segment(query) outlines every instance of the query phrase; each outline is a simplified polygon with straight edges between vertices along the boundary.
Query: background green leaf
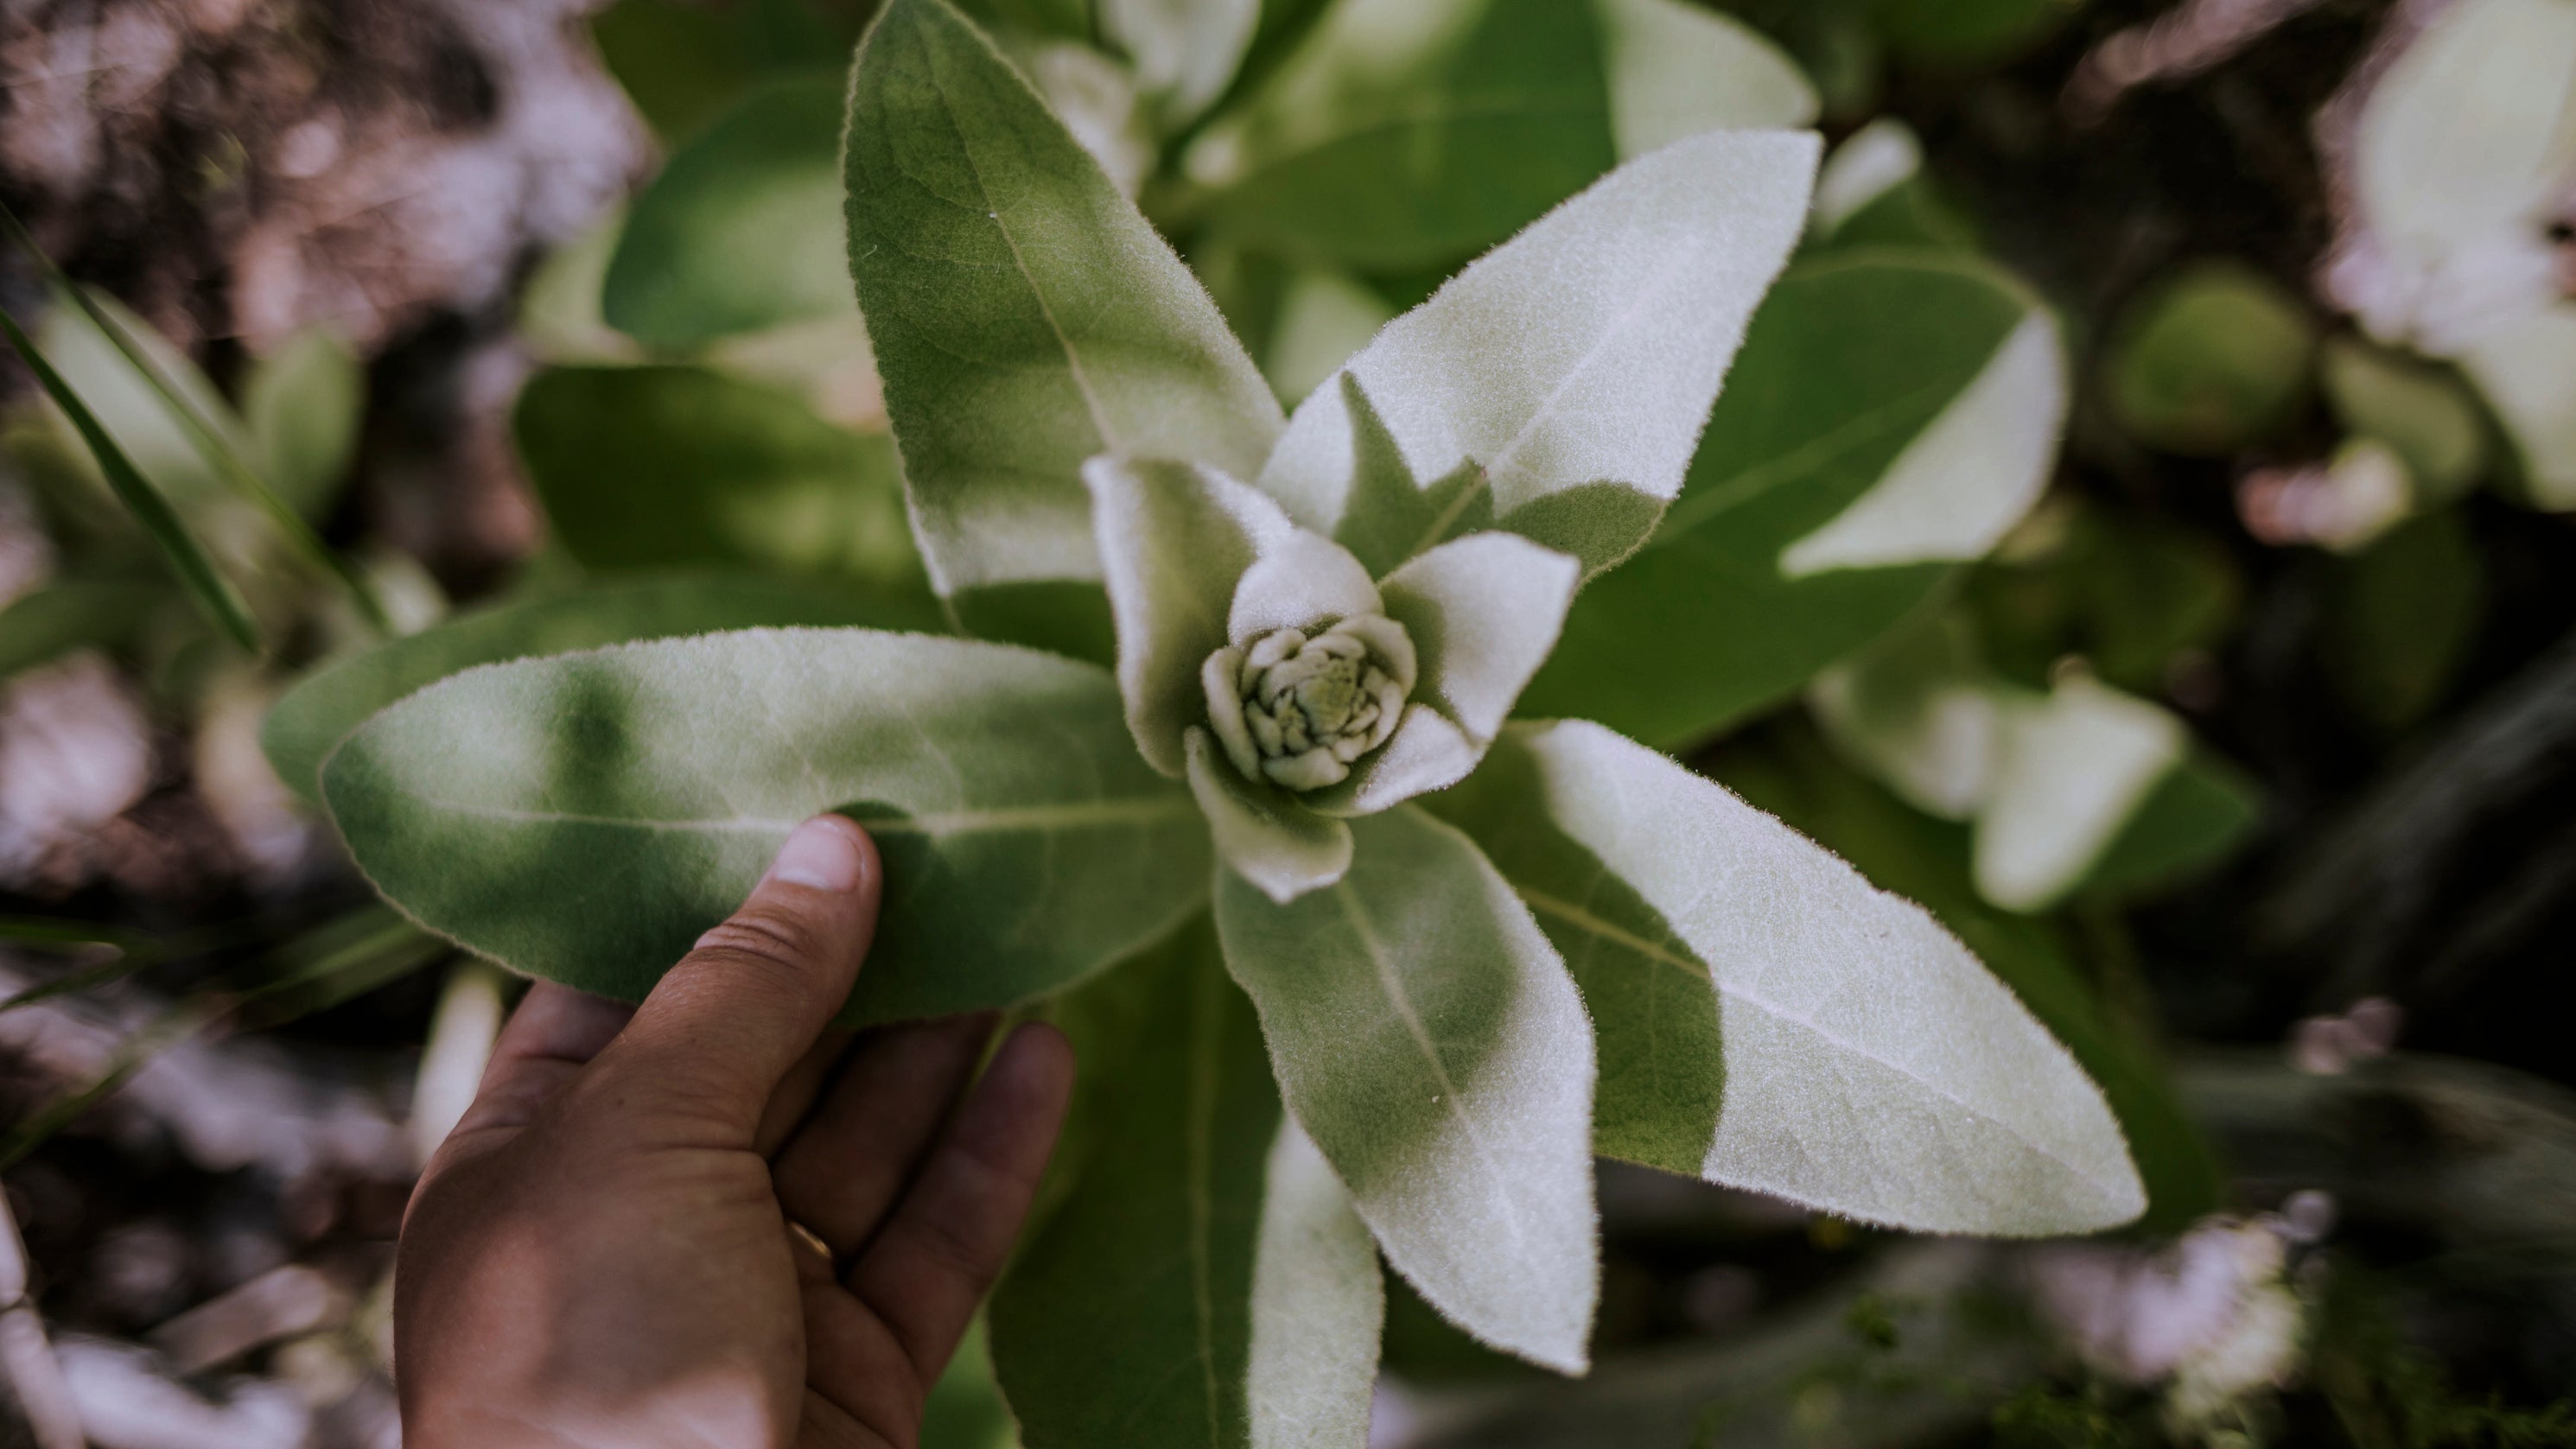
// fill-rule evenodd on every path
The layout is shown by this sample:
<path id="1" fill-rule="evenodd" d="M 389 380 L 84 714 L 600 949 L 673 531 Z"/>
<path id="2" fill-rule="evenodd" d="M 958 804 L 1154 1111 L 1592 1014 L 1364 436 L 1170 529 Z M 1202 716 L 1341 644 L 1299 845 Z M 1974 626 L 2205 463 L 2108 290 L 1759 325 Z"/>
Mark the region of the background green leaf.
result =
<path id="1" fill-rule="evenodd" d="M 2240 843 L 2261 817 L 2261 802 L 2255 788 L 2240 769 L 2207 751 L 2192 750 L 2166 770 L 2129 813 L 2126 821 L 2093 859 L 2078 889 L 2090 896 L 2131 896 L 2166 886 L 2210 864 Z"/>
<path id="2" fill-rule="evenodd" d="M 925 588 L 905 516 L 893 443 L 883 434 L 859 434 L 821 421 L 800 399 L 694 366 L 560 368 L 539 373 L 522 391 L 512 418 L 516 443 L 560 544 L 575 560 L 598 569 L 745 566 L 848 577 L 891 593 Z"/>
<path id="3" fill-rule="evenodd" d="M 1164 931 L 1202 900 L 1209 859 L 1204 827 L 1187 792 L 1137 758 L 1106 671 L 1028 650 L 920 635 L 804 629 L 739 631 L 486 666 L 436 683 L 370 718 L 327 761 L 323 795 L 354 856 L 377 888 L 417 921 L 509 967 L 633 1001 L 707 928 L 735 909 L 796 822 L 823 809 L 845 809 L 875 834 L 888 871 L 883 917 L 848 1016 L 873 1021 L 1010 1005 L 1054 989 Z"/>
<path id="4" fill-rule="evenodd" d="M 2315 345 L 2313 326 L 2298 301 L 2269 279 L 2237 263 L 2206 263 L 2183 270 L 2132 301 L 2115 326 L 2104 363 L 2108 402 L 2120 425 L 2151 447 L 2197 456 L 2218 456 L 2252 443 L 2285 424 L 2306 392 Z"/>
<path id="5" fill-rule="evenodd" d="M 54 405 L 68 418 L 119 501 L 158 550 L 197 607 L 239 647 L 257 652 L 262 646 L 259 628 L 240 592 L 208 556 L 207 551 L 160 490 L 142 474 L 81 398 L 11 316 L 0 312 L 0 328 Z"/>
<path id="6" fill-rule="evenodd" d="M 837 71 L 843 65 L 864 9 L 834 0 L 741 0 L 718 7 L 682 0 L 616 0 L 590 18 L 591 35 L 609 69 L 656 132 L 667 144 L 685 141 L 763 79 L 803 70 Z"/>
<path id="7" fill-rule="evenodd" d="M 1152 102 L 1161 129 L 1170 131 L 1194 118 L 1224 90 L 1253 39 L 1261 17 L 1261 0 L 1101 0 L 1098 9 L 1101 33 L 1131 58 L 1139 88 Z"/>
<path id="8" fill-rule="evenodd" d="M 1444 267 L 1501 241 L 1624 159 L 1705 129 L 1807 124 L 1815 116 L 1814 94 L 1780 54 L 1739 22 L 1667 0 L 1339 0 L 1253 94 L 1209 124 L 1183 155 L 1182 169 L 1212 230 L 1300 261 L 1396 272 Z"/>
<path id="9" fill-rule="evenodd" d="M 2367 719 L 2384 729 L 2409 727 L 2441 702 L 2461 672 L 2487 610 L 2488 585 L 2474 540 L 2456 509 L 2410 519 L 2357 553 L 2331 562 L 2323 654 L 2331 678 L 2347 701 Z"/>
<path id="10" fill-rule="evenodd" d="M 2006 681 L 1987 666 L 1962 612 L 1923 613 L 1819 676 L 1807 694 L 1810 710 L 1840 754 L 1927 814 L 1974 824 L 1976 881 L 1988 900 L 2013 910 L 2050 907 L 2080 888 L 2097 896 L 2126 894 L 2171 881 L 2234 845 L 2258 814 L 2252 788 L 2232 765 L 2190 745 L 2181 722 L 2159 706 L 2078 675 L 2053 682 L 2045 694 Z"/>
<path id="11" fill-rule="evenodd" d="M 757 89 L 672 155 L 655 180 L 634 202 L 606 275 L 601 305 L 606 322 L 651 348 L 687 351 L 726 336 L 855 311 L 842 245 L 839 158 L 845 87 L 836 76 L 775 81 Z"/>
<path id="12" fill-rule="evenodd" d="M 321 518 L 336 498 L 353 459 L 366 406 L 366 378 L 360 363 L 343 342 L 324 329 L 304 331 L 252 366 L 243 383 L 243 423 L 266 482 L 308 521 Z"/>
<path id="13" fill-rule="evenodd" d="M 11 600 L 0 612 L 0 681 L 76 648 L 120 643 L 166 595 L 163 589 L 141 580 L 104 577 L 48 581 Z"/>
<path id="14" fill-rule="evenodd" d="M 1569 616 L 1563 641 L 1524 697 L 1523 713 L 1590 717 L 1648 743 L 1676 746 L 1699 739 L 1796 690 L 1825 665 L 1865 644 L 1914 610 L 1955 569 L 1952 560 L 1998 533 L 2035 497 L 2053 461 L 2053 434 L 2063 406 L 2062 386 L 2017 392 L 1977 387 L 2006 364 L 2019 376 L 2038 315 L 2028 294 L 1992 266 L 1944 254 L 1852 250 L 1792 268 L 1763 302 L 1698 446 L 1680 495 L 1646 549 L 1588 587 Z M 1911 498 L 1923 560 L 1791 575 L 1783 556 L 1868 498 Z M 1994 439 L 2018 438 L 2010 470 L 1997 469 Z M 1909 535 L 1902 516 L 1873 531 L 1891 546 Z"/>

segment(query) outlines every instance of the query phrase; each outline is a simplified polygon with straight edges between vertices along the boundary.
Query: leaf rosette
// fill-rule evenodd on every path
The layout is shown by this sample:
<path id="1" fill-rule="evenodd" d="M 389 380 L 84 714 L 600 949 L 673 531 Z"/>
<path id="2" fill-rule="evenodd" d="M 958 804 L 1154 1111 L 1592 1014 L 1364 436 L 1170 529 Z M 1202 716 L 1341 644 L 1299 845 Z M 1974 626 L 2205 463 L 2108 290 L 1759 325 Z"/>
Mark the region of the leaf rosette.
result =
<path id="1" fill-rule="evenodd" d="M 1395 730 L 1416 678 L 1417 661 L 1409 636 L 1393 621 L 1373 612 L 1314 622 L 1312 632 L 1284 626 L 1212 653 L 1200 671 L 1211 726 L 1231 763 L 1249 781 L 1268 781 L 1293 791 L 1315 790 L 1348 779 L 1354 762 L 1384 744 Z"/>
<path id="2" fill-rule="evenodd" d="M 1807 132 L 1712 129 L 1642 151 L 1484 256 L 1383 330 L 1286 418 L 1198 281 L 989 40 L 944 0 L 890 0 L 857 53 L 843 160 L 849 252 L 928 573 L 954 620 L 1017 638 L 1068 638 L 1105 611 L 1115 667 L 987 640 L 859 629 L 727 632 L 485 665 L 395 701 L 358 726 L 321 769 L 323 795 L 373 882 L 425 922 L 518 968 L 633 997 L 742 891 L 803 812 L 849 808 L 885 847 L 889 898 L 852 1019 L 1035 1004 L 1074 1034 L 1086 1068 L 1050 1202 L 992 1308 L 995 1363 L 1029 1444 L 1361 1444 L 1383 1308 L 1379 1255 L 1466 1331 L 1543 1366 L 1582 1371 L 1599 1286 L 1594 1151 L 1904 1228 L 2018 1234 L 2088 1231 L 2134 1218 L 2144 1201 L 2118 1126 L 2076 1061 L 1954 937 L 1787 827 L 1663 756 L 1598 725 L 1513 718 L 1587 584 L 1649 545 L 1678 494 L 1748 322 L 1803 232 L 1818 146 Z M 1132 1326 L 1102 1341 L 1096 1307 L 1114 1298 Z"/>

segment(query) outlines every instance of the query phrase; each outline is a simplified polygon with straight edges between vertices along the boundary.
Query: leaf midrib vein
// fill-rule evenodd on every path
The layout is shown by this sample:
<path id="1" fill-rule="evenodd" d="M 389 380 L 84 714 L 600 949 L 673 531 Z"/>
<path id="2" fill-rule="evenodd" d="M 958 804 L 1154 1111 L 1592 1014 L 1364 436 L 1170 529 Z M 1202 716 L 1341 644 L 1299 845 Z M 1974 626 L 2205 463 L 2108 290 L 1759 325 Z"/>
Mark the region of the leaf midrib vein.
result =
<path id="1" fill-rule="evenodd" d="M 1576 381 L 1580 380 L 1651 302 L 1662 299 L 1686 263 L 1699 257 L 1698 248 L 1679 246 L 1657 271 L 1650 283 L 1637 289 L 1586 348 L 1582 356 L 1572 363 L 1484 468 L 1480 486 L 1490 489 L 1492 476 L 1501 472 L 1552 413 Z"/>
<path id="2" fill-rule="evenodd" d="M 859 821 L 872 834 L 938 836 L 1019 830 L 1050 832 L 1099 826 L 1149 823 L 1194 813 L 1195 805 L 1187 800 L 1145 799 L 936 812 Z M 553 810 L 533 810 L 412 795 L 413 801 L 429 809 L 515 823 L 584 825 L 654 832 L 724 834 L 783 834 L 793 830 L 803 818 L 736 816 L 668 819 Z"/>
<path id="3" fill-rule="evenodd" d="M 1521 1204 L 1510 1177 L 1464 1107 L 1463 1100 L 1401 982 L 1362 902 L 1346 881 L 1333 888 L 1395 1012 L 1423 1056 L 1440 1093 L 1440 1099 L 1485 1164 L 1491 1177 L 1504 1189 L 1496 1195 L 1503 1205 L 1503 1220 L 1518 1246 L 1527 1244 L 1529 1234 L 1521 1220 Z"/>
<path id="4" fill-rule="evenodd" d="M 971 174 L 987 217 L 1010 251 L 1014 268 L 1021 277 L 1048 328 L 1064 352 L 1067 371 L 1106 450 L 1117 454 L 1125 450 L 1087 374 L 1079 353 L 1027 263 L 1018 240 L 996 206 L 972 144 L 958 120 L 956 104 L 950 96 L 935 64 L 928 67 L 930 82 L 940 97 L 941 109 Z"/>

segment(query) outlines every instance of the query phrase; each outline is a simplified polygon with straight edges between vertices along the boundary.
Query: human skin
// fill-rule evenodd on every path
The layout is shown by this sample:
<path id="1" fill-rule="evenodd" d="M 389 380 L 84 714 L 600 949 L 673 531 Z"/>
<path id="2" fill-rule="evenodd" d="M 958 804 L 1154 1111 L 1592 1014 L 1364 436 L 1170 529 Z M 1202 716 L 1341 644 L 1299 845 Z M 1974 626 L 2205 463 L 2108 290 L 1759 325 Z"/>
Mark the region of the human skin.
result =
<path id="1" fill-rule="evenodd" d="M 859 971 L 875 924 L 882 868 L 868 836 L 849 820 L 825 815 L 800 825 L 740 912 L 702 938 L 636 1008 L 544 983 L 532 989 L 501 1034 L 475 1101 L 427 1166 L 402 1224 L 394 1308 L 395 1363 L 407 1449 L 914 1449 L 927 1395 L 1004 1262 L 1059 1131 L 1075 1065 L 1069 1043 L 1049 1026 L 1020 1026 L 976 1077 L 995 1023 L 989 1014 L 848 1033 L 828 1024 Z"/>

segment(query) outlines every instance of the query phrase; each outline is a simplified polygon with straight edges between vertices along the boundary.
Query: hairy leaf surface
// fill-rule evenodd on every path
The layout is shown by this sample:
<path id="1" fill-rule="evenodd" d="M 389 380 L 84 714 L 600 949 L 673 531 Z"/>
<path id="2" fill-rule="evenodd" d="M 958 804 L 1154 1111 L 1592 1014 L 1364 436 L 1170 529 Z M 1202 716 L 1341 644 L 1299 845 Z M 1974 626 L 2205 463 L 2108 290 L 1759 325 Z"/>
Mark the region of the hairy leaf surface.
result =
<path id="1" fill-rule="evenodd" d="M 1258 481 L 1303 525 L 1327 534 L 1340 531 L 1358 493 L 1385 487 L 1396 468 L 1419 489 L 1456 477 L 1456 495 L 1414 540 L 1373 545 L 1373 566 L 1389 567 L 1443 540 L 1459 510 L 1490 507 L 1499 527 L 1514 528 L 1516 509 L 1573 494 L 1628 525 L 1608 537 L 1558 521 L 1535 538 L 1559 546 L 1591 534 L 1581 559 L 1591 571 L 1609 566 L 1644 541 L 1662 502 L 1673 499 L 1750 316 L 1800 234 L 1818 147 L 1808 133 L 1738 132 L 1696 136 L 1629 163 L 1465 270 L 1420 307 L 1389 324 L 1345 369 L 1353 388 L 1326 382 L 1300 408 Z M 1617 508 L 1620 494 L 1643 495 L 1644 507 Z M 1576 492 L 1607 484 L 1608 499 Z"/>
<path id="2" fill-rule="evenodd" d="M 1282 1092 L 1297 1119 L 1338 1173 L 1390 1262 L 1444 1313 L 1484 1341 L 1563 1372 L 1580 1372 L 1599 1279 L 1589 1149 L 1594 1060 L 1591 1031 L 1564 965 L 1502 879 L 1463 835 L 1413 809 L 1399 809 L 1352 822 L 1358 854 L 1343 880 L 1282 907 L 1229 873 L 1217 885 L 1217 915 L 1228 965 L 1256 1002 Z"/>
<path id="3" fill-rule="evenodd" d="M 379 889 L 418 921 L 507 966 L 601 994 L 637 1000 L 699 934 L 735 909 L 795 824 L 819 810 L 843 808 L 875 834 L 887 869 L 883 918 L 848 1016 L 867 1022 L 1006 1005 L 1049 991 L 1154 937 L 1202 900 L 1209 859 L 1204 826 L 1188 793 L 1137 758 L 1107 671 L 1034 651 L 961 640 L 860 630 L 759 629 L 485 666 L 434 684 L 369 719 L 325 763 L 323 796 L 358 862 Z"/>
<path id="4" fill-rule="evenodd" d="M 1078 1100 L 1087 1151 L 1070 1195 L 1019 1255 L 991 1310 L 999 1372 L 1031 1449 L 1104 1443 L 1223 1446 L 1242 1443 L 1253 1246 L 1262 1200 L 1264 1155 L 1282 1114 L 1257 1050 L 1258 1021 L 1220 966 L 1211 931 L 1201 924 L 1087 989 L 1140 993 L 1132 1010 L 1139 1030 L 1111 1051 L 1087 1055 Z M 1070 1342 L 1090 1342 L 1098 1352 L 1067 1354 Z"/>
<path id="5" fill-rule="evenodd" d="M 1842 765 L 1816 740 L 1791 728 L 1724 754 L 1717 764 L 1727 786 L 1847 860 L 1882 889 L 1922 905 L 1959 938 L 2071 1052 L 2104 1093 L 2118 1118 L 2151 1201 L 2145 1225 L 2175 1232 L 2220 1205 L 2223 1178 L 2206 1139 L 2181 1103 L 2159 1048 L 2140 1023 L 2107 1008 L 2060 921 L 2008 912 L 1985 901 L 1972 885 L 1969 830 L 1930 818 Z"/>
<path id="6" fill-rule="evenodd" d="M 943 594 L 990 583 L 1099 577 L 1079 466 L 1097 453 L 1191 459 L 1245 478 L 1257 471 L 1279 429 L 1278 405 L 1196 280 L 1004 58 L 944 0 L 891 0 L 861 46 L 851 87 L 845 168 L 848 259 L 874 344 L 929 566 Z"/>
<path id="7" fill-rule="evenodd" d="M 320 767 L 332 748 L 367 717 L 430 683 L 478 665 L 593 648 L 610 644 L 755 627 L 862 625 L 895 630 L 939 631 L 941 622 L 927 597 L 869 594 L 834 583 L 715 574 L 674 574 L 602 584 L 563 596 L 496 604 L 311 671 L 273 705 L 262 731 L 262 746 L 281 779 L 309 798 L 318 798 Z"/>
<path id="8" fill-rule="evenodd" d="M 1602 1040 L 1601 1143 L 1607 1151 L 1864 1219 L 1924 1230 L 2026 1235 L 2089 1231 L 2134 1219 L 2145 1201 L 2117 1122 L 2075 1061 L 1972 955 L 1918 907 L 1878 891 L 1831 854 L 1707 780 L 1594 724 L 1514 725 L 1467 787 L 1436 802 L 1485 847 L 1575 969 Z"/>
<path id="9" fill-rule="evenodd" d="M 1182 773 L 1182 731 L 1206 716 L 1200 664 L 1229 642 L 1228 617 L 1238 581 L 1265 547 L 1282 543 L 1291 526 L 1275 504 L 1252 488 L 1213 471 L 1183 463 L 1137 462 L 1101 457 L 1086 465 L 1083 477 L 1093 496 L 1093 518 L 1118 640 L 1117 675 L 1139 752 L 1166 775 Z"/>
<path id="10" fill-rule="evenodd" d="M 1174 1449 L 1361 1442 L 1375 1365 L 1382 1290 L 1374 1247 L 1333 1176 L 1284 1116 L 1261 1050 L 1258 1018 L 1224 969 L 1213 930 L 1203 915 L 1169 940 L 1084 986 L 1050 1013 L 1073 1037 L 1085 1065 L 1073 1108 L 1065 1196 L 1021 1250 L 990 1311 L 999 1372 L 1030 1449 L 1117 1443 Z M 1353 1422 L 1360 1430 L 1342 1441 L 1308 1436 Z M 1074 1341 L 1096 1346 L 1095 1352 L 1066 1353 Z"/>

